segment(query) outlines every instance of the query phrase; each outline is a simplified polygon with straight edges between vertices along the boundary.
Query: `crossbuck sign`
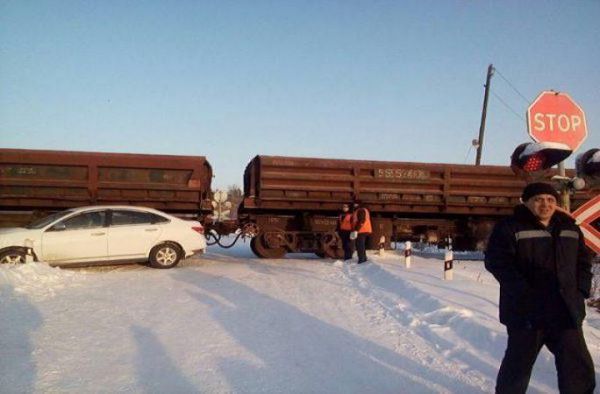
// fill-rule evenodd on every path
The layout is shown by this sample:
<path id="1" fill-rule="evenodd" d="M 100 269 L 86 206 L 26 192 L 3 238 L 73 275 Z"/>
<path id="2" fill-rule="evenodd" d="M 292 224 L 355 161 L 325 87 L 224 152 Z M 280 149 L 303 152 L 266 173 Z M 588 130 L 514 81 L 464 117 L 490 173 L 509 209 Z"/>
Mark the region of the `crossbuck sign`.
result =
<path id="1" fill-rule="evenodd" d="M 578 209 L 570 215 L 574 218 L 584 234 L 586 245 L 600 255 L 600 194 L 578 208 Z"/>

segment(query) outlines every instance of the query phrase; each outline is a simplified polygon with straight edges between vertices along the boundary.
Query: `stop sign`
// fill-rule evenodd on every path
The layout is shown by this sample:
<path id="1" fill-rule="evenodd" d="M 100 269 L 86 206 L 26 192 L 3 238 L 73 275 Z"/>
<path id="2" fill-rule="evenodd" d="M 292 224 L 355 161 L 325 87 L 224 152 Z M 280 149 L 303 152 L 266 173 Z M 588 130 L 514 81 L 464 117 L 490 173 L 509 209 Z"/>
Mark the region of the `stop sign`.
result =
<path id="1" fill-rule="evenodd" d="M 527 113 L 527 121 L 528 131 L 531 137 L 537 142 L 550 142 L 561 143 L 569 146 L 572 151 L 576 151 L 587 137 L 587 129 L 584 111 L 579 106 L 568 94 L 551 91 L 543 91 L 528 108 Z"/>

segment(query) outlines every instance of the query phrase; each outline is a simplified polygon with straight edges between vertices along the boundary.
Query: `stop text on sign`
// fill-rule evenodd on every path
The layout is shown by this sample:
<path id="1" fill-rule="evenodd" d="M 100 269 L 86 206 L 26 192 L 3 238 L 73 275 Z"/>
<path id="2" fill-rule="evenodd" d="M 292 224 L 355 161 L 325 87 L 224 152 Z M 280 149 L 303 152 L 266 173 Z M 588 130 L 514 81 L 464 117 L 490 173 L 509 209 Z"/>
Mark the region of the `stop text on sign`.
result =
<path id="1" fill-rule="evenodd" d="M 533 129 L 540 132 L 548 131 L 550 132 L 559 131 L 564 133 L 569 132 L 575 132 L 582 126 L 583 122 L 581 116 L 574 115 L 547 113 L 536 113 L 534 116 Z"/>

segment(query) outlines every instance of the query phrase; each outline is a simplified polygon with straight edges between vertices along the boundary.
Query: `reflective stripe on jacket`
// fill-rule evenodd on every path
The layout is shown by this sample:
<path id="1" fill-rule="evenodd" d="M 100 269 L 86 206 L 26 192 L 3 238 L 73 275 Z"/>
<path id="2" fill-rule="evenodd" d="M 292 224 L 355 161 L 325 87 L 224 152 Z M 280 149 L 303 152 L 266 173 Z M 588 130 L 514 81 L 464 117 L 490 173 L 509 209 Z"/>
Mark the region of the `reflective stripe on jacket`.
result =
<path id="1" fill-rule="evenodd" d="M 372 229 L 369 211 L 365 208 L 358 208 L 353 215 L 353 229 L 359 233 L 372 233 Z"/>

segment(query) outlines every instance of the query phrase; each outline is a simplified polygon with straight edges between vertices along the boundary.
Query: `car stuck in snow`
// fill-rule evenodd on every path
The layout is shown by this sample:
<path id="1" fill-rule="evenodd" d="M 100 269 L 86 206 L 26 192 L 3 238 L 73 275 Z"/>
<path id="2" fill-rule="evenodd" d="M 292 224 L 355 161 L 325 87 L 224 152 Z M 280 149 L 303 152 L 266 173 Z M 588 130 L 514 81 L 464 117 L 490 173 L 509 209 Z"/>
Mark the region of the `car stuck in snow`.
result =
<path id="1" fill-rule="evenodd" d="M 44 261 L 54 266 L 65 266 L 148 262 L 153 268 L 170 268 L 176 266 L 181 259 L 206 251 L 206 241 L 203 227 L 199 222 L 184 220 L 151 208 L 128 206 L 87 206 L 61 211 L 33 222 L 25 227 L 0 229 L 0 263 L 21 263 L 30 260 Z"/>

